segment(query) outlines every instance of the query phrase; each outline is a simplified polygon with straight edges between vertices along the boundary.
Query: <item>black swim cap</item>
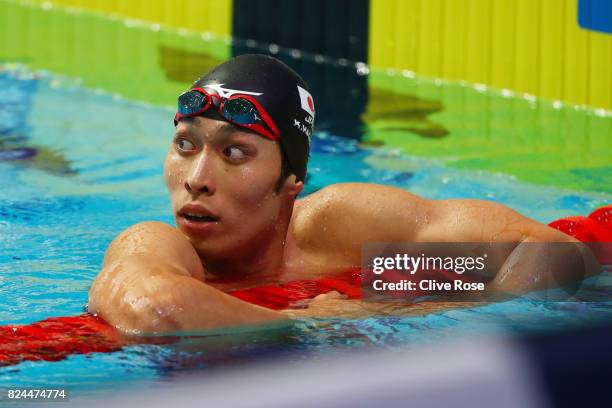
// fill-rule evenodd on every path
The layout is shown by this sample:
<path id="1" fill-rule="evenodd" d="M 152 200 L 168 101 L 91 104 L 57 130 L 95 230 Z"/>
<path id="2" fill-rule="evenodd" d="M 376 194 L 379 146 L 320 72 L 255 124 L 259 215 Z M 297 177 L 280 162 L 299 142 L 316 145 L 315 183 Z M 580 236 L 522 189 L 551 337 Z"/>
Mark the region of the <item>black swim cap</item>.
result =
<path id="1" fill-rule="evenodd" d="M 297 180 L 304 180 L 308 161 L 311 134 L 313 129 L 315 111 L 313 99 L 305 82 L 298 74 L 278 59 L 262 54 L 244 54 L 229 60 L 214 68 L 195 82 L 192 87 L 201 87 L 212 93 L 217 93 L 223 97 L 228 97 L 234 94 L 244 93 L 256 99 L 270 116 L 280 132 L 281 154 L 284 154 Z"/>

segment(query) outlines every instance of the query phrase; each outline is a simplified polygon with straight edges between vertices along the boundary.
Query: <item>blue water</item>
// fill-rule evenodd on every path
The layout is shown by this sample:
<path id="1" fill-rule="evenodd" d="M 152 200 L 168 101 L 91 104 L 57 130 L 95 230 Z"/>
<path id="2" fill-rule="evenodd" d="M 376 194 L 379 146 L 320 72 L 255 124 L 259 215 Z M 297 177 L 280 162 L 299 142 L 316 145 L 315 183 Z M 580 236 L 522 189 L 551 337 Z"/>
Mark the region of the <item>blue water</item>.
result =
<path id="1" fill-rule="evenodd" d="M 173 223 L 162 175 L 162 163 L 173 133 L 172 110 L 129 101 L 110 95 L 81 88 L 70 79 L 53 77 L 43 73 L 33 74 L 22 67 L 0 70 L 0 269 L 0 325 L 28 323 L 52 316 L 75 315 L 85 311 L 88 287 L 100 268 L 104 251 L 111 240 L 127 226 L 147 219 Z M 510 333 L 515 335 L 595 323 L 612 318 L 612 274 L 607 273 L 584 282 L 583 292 L 592 302 L 548 302 L 526 298 L 469 309 L 458 309 L 421 316 L 299 322 L 291 329 L 261 331 L 257 333 L 185 338 L 171 345 L 135 345 L 111 354 L 76 355 L 59 362 L 25 362 L 16 366 L 0 368 L 0 382 L 6 386 L 66 386 L 73 394 L 103 392 L 120 387 L 146 387 L 173 379 L 186 371 L 201 370 L 275 358 L 291 360 L 322 358 L 330 353 L 366 347 L 405 347 L 434 342 L 465 333 Z M 566 215 L 587 213 L 612 197 L 601 194 L 571 191 L 526 184 L 504 175 L 447 168 L 437 161 L 403 156 L 391 150 L 361 147 L 358 142 L 322 133 L 314 133 L 306 194 L 335 182 L 360 181 L 393 185 L 429 198 L 475 197 L 498 201 L 543 222 Z M 39 151 L 38 158 L 26 158 L 33 150 Z"/>

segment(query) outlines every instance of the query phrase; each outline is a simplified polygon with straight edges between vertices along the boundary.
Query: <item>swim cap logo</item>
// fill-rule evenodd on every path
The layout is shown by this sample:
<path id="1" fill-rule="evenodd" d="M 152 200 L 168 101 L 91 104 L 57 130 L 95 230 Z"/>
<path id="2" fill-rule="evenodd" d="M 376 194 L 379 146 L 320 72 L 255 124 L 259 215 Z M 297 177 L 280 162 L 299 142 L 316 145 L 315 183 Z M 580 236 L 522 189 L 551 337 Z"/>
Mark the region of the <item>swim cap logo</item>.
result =
<path id="1" fill-rule="evenodd" d="M 315 111 L 313 99 L 310 93 L 306 90 L 298 85 L 297 87 L 300 96 L 301 104 L 302 109 L 309 113 L 313 118 L 315 115 Z"/>
<path id="2" fill-rule="evenodd" d="M 258 96 L 264 93 L 251 92 L 239 90 L 230 89 L 221 87 L 225 84 L 210 84 L 202 86 L 205 88 L 209 88 L 213 90 L 220 96 L 223 98 L 228 98 L 235 94 L 240 94 Z"/>

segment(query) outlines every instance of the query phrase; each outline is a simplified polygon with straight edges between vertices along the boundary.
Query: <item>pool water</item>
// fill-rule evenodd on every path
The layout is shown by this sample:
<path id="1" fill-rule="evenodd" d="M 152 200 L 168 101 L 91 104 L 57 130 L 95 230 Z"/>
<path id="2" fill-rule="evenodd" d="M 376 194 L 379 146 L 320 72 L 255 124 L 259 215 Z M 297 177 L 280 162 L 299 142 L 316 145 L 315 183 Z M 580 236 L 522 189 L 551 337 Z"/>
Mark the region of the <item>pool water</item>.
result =
<path id="1" fill-rule="evenodd" d="M 173 133 L 172 110 L 81 87 L 75 80 L 9 63 L 0 68 L 0 298 L 0 324 L 25 324 L 53 316 L 75 315 L 84 312 L 88 288 L 100 268 L 103 254 L 110 241 L 127 226 L 150 219 L 174 224 L 162 174 L 162 163 Z M 371 347 L 396 348 L 435 343 L 462 334 L 508 333 L 517 335 L 612 320 L 612 275 L 608 272 L 584 282 L 584 297 L 590 302 L 554 302 L 525 298 L 473 308 L 448 310 L 423 316 L 311 321 L 300 322 L 291 328 L 204 336 L 189 336 L 167 345 L 132 345 L 116 353 L 75 355 L 58 362 L 26 362 L 0 369 L 0 382 L 6 386 L 66 386 L 72 394 L 103 393 L 120 388 L 156 386 L 179 377 L 185 372 L 202 371 L 273 358 L 291 361 L 322 358 L 329 354 Z M 336 182 L 359 181 L 392 185 L 432 199 L 467 197 L 484 198 L 500 202 L 544 223 L 565 215 L 586 214 L 612 199 L 607 193 L 531 184 L 501 173 L 450 166 L 441 159 L 411 156 L 400 150 L 360 142 L 362 136 L 342 137 L 329 131 L 334 125 L 324 121 L 314 135 L 305 195 Z M 448 113 L 465 107 L 446 106 Z"/>

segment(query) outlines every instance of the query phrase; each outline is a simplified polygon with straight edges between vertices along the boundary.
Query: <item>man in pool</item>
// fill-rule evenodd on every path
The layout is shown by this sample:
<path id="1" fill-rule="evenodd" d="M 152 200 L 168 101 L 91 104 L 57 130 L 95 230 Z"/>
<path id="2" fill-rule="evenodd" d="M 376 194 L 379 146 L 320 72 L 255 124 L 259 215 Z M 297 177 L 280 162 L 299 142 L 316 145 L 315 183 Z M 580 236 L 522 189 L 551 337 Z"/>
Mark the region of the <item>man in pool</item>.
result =
<path id="1" fill-rule="evenodd" d="M 500 260 L 497 275 L 487 283 L 489 290 L 515 294 L 543 288 L 552 284 L 547 272 L 535 264 L 525 243 L 536 242 L 576 242 L 572 238 L 493 202 L 474 200 L 427 200 L 400 189 L 381 185 L 353 183 L 331 185 L 300 200 L 295 199 L 303 188 L 316 107 L 304 81 L 282 62 L 264 55 L 244 55 L 225 62 L 196 81 L 190 90 L 181 95 L 175 121 L 175 134 L 164 163 L 165 179 L 170 195 L 177 228 L 158 222 L 144 222 L 126 229 L 109 245 L 102 268 L 89 292 L 89 310 L 125 332 L 144 333 L 210 329 L 286 321 L 290 313 L 270 309 L 240 300 L 226 292 L 278 282 L 288 282 L 308 278 L 326 278 L 360 267 L 362 242 L 498 242 L 515 243 L 510 255 L 523 256 L 520 269 Z M 592 256 L 585 250 L 573 264 L 563 257 L 548 259 L 548 266 L 556 271 L 554 281 L 562 284 L 597 272 Z M 334 294 L 322 294 L 301 314 L 310 315 L 340 315 L 359 304 L 365 309 L 372 306 L 358 300 L 345 300 Z"/>

